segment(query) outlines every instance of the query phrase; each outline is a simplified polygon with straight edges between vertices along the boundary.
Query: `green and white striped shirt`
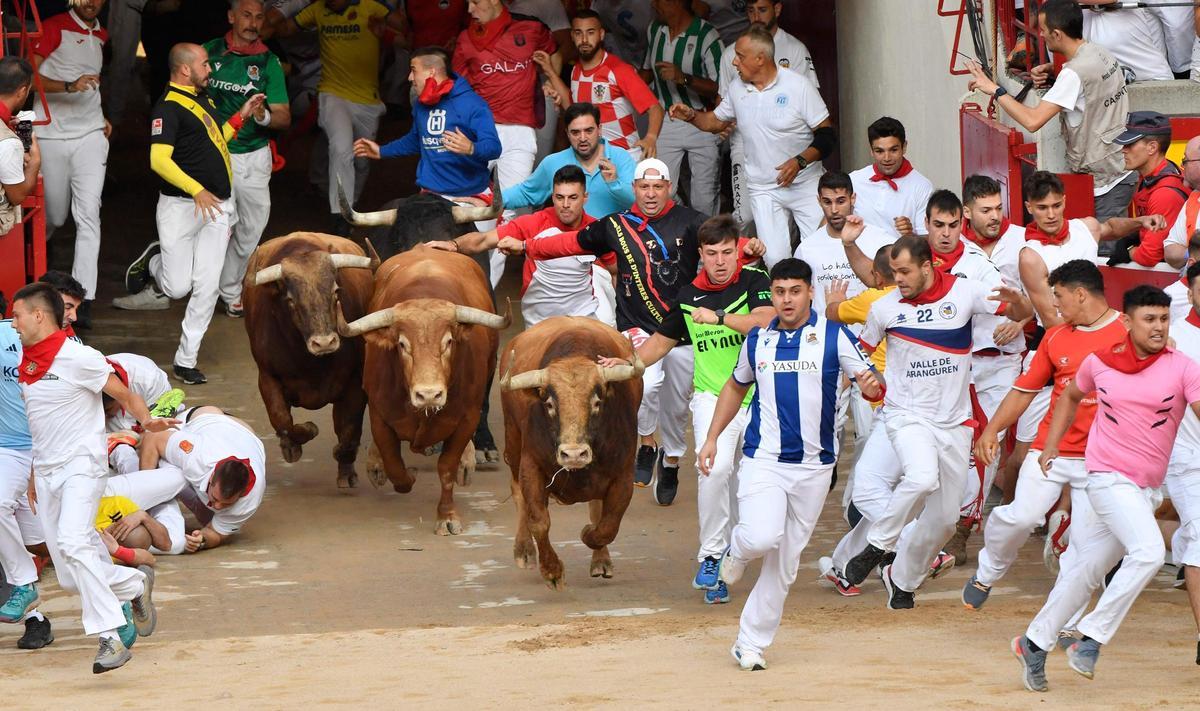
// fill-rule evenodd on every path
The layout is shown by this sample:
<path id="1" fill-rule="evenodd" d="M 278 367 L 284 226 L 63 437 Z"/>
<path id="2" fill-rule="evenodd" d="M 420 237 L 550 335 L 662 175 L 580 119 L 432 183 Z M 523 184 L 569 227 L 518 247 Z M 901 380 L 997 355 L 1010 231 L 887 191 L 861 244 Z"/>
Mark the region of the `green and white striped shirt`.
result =
<path id="1" fill-rule="evenodd" d="M 656 20 L 647 29 L 648 49 L 643 67 L 655 74 L 651 86 L 663 107 L 667 108 L 676 103 L 683 103 L 701 112 L 708 107 L 695 91 L 680 85 L 662 80 L 655 69 L 655 63 L 662 61 L 674 63 L 687 75 L 719 81 L 719 70 L 722 47 L 719 33 L 714 26 L 698 17 L 694 17 L 687 29 L 673 40 L 667 25 Z"/>

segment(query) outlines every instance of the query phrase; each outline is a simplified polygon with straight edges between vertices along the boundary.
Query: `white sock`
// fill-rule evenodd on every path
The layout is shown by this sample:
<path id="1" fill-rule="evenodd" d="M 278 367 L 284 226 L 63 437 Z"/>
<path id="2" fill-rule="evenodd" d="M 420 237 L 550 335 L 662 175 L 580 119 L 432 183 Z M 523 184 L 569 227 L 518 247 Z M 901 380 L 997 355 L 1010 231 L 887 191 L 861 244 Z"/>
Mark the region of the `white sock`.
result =
<path id="1" fill-rule="evenodd" d="M 109 639 L 119 641 L 119 636 L 116 629 L 105 631 L 100 633 L 99 636 L 102 639 Z"/>
<path id="2" fill-rule="evenodd" d="M 32 618 L 35 618 L 40 621 L 45 621 L 46 618 L 44 616 L 40 611 L 35 608 L 27 613 L 24 619 L 28 620 Z"/>

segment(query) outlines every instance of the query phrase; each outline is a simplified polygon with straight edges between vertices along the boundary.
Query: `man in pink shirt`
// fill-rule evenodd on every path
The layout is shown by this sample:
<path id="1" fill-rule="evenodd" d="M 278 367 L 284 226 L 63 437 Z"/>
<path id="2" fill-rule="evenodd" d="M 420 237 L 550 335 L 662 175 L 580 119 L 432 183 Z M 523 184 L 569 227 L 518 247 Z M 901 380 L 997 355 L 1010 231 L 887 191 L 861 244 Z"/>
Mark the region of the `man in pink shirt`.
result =
<path id="1" fill-rule="evenodd" d="M 1141 285 L 1124 294 L 1123 319 L 1129 331 L 1126 341 L 1088 356 L 1058 400 L 1039 462 L 1045 472 L 1058 454 L 1058 446 L 1086 393 L 1095 391 L 1098 405 L 1084 452 L 1088 476 L 1086 490 L 1073 490 L 1073 496 L 1085 495 L 1093 513 L 1087 520 L 1073 520 L 1071 545 L 1076 551 L 1071 575 L 1060 576 L 1048 599 L 1023 636 L 1013 639 L 1011 649 L 1023 666 L 1023 682 L 1030 691 L 1046 691 L 1045 658 L 1064 624 L 1085 603 L 1114 564 L 1121 564 L 1092 611 L 1076 625 L 1083 638 L 1066 649 L 1069 666 L 1091 680 L 1102 644 L 1108 644 L 1136 598 L 1164 563 L 1165 545 L 1154 515 L 1176 436 L 1186 406 L 1200 415 L 1200 364 L 1168 345 L 1171 298 L 1155 286 Z"/>

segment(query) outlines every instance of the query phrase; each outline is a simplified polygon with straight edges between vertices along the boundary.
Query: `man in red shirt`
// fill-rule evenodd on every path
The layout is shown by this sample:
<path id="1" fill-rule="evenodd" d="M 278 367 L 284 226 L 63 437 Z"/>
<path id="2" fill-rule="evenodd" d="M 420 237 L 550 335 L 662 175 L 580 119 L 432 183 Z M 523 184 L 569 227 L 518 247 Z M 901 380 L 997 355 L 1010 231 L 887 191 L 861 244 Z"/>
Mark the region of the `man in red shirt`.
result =
<path id="1" fill-rule="evenodd" d="M 598 107 L 601 113 L 601 135 L 610 144 L 629 151 L 635 162 L 656 156 L 657 139 L 662 127 L 664 112 L 656 97 L 634 67 L 604 49 L 605 32 L 599 15 L 590 9 L 576 13 L 571 22 L 571 37 L 580 58 L 573 68 L 569 90 L 558 74 L 548 74 L 548 78 L 557 96 L 560 107 L 565 110 L 571 103 L 590 103 Z M 648 123 L 646 136 L 638 138 L 636 116 L 646 114 Z"/>
<path id="2" fill-rule="evenodd" d="M 1179 167 L 1165 157 L 1171 142 L 1171 129 L 1169 120 L 1164 114 L 1148 111 L 1136 111 L 1129 114 L 1126 130 L 1113 141 L 1122 146 L 1126 169 L 1138 171 L 1139 180 L 1133 201 L 1136 216 L 1159 215 L 1166 219 L 1163 229 L 1151 230 L 1135 218 L 1115 217 L 1103 222 L 1103 239 L 1120 239 L 1114 245 L 1108 265 L 1115 266 L 1132 262 L 1151 267 L 1164 260 L 1164 242 L 1190 191 L 1183 179 Z"/>
<path id="3" fill-rule="evenodd" d="M 467 79 L 473 88 L 488 104 L 493 114 L 502 147 L 501 157 L 496 161 L 497 179 L 502 189 L 521 183 L 532 174 L 537 149 L 535 129 L 544 123 L 544 105 L 538 80 L 539 66 L 534 57 L 535 52 L 545 52 L 555 75 L 561 71 L 561 57 L 548 27 L 535 18 L 511 14 L 499 0 L 470 0 L 467 7 L 473 22 L 457 39 L 452 62 L 454 72 Z M 491 277 L 494 286 L 503 272 L 504 256 L 493 251 Z M 514 213 L 505 210 L 504 220 L 511 220 Z"/>

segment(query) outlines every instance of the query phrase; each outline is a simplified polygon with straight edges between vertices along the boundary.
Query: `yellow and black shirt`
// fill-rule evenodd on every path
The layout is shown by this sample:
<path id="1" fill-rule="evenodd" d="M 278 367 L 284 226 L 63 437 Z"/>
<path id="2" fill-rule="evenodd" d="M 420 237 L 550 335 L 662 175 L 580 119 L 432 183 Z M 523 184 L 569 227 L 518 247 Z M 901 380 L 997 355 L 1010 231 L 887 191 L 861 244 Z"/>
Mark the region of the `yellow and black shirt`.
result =
<path id="1" fill-rule="evenodd" d="M 153 110 L 151 116 L 151 166 L 160 177 L 160 190 L 164 195 L 189 198 L 206 189 L 221 200 L 230 198 L 232 177 L 227 141 L 232 139 L 237 133 L 231 124 L 220 122 L 215 104 L 208 95 L 172 82 Z"/>

